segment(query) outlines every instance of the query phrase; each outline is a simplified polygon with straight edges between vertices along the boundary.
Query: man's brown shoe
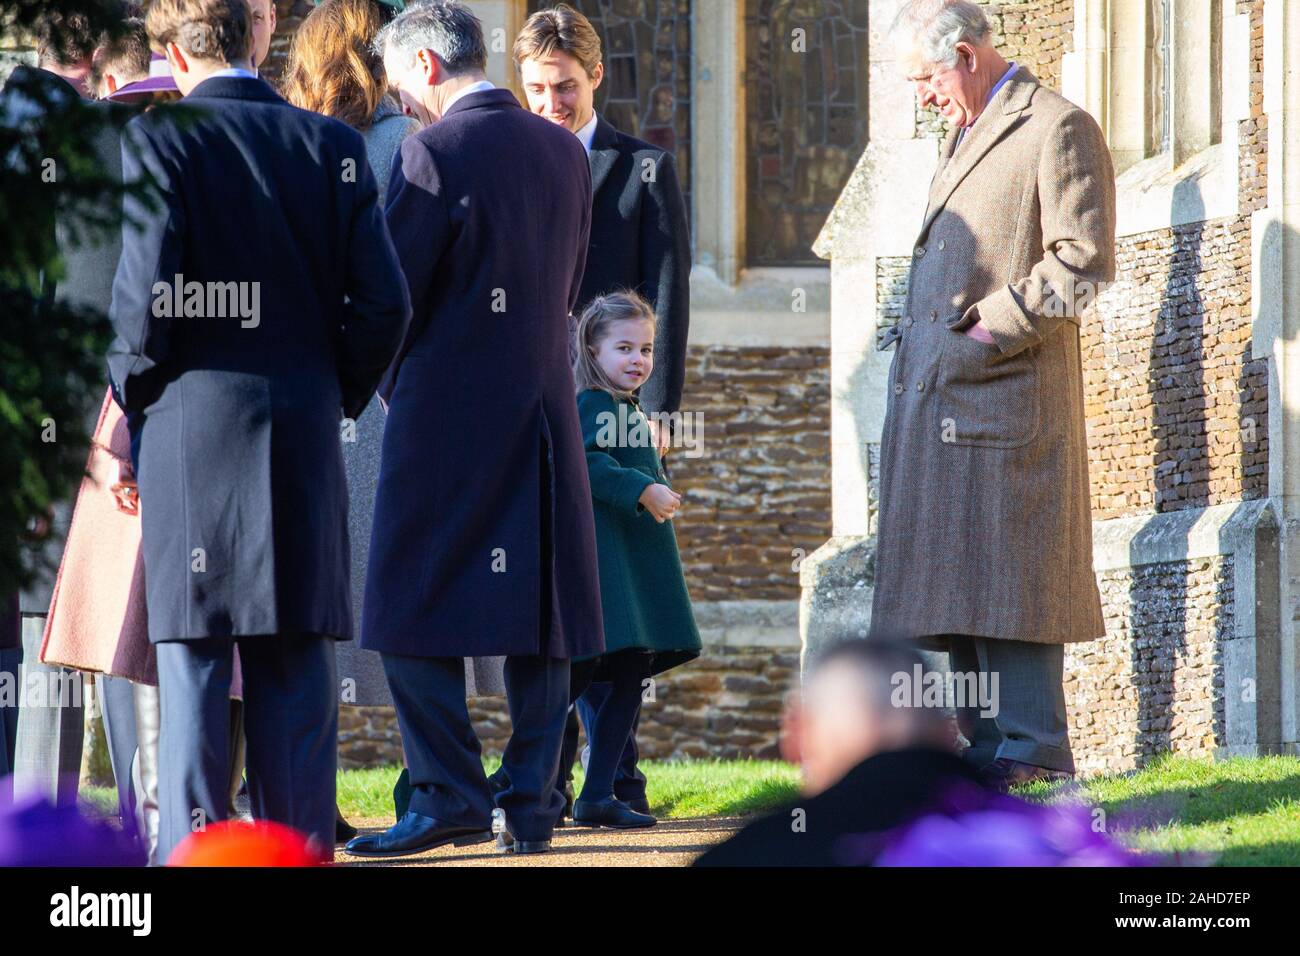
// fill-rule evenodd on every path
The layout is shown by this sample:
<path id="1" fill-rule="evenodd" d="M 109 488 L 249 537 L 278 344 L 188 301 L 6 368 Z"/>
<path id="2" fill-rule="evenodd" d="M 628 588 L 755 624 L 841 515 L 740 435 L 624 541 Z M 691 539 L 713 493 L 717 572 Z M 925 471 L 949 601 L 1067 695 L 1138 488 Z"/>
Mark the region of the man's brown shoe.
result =
<path id="1" fill-rule="evenodd" d="M 985 784 L 991 788 L 1006 793 L 1010 788 L 1035 781 L 1042 780 L 1050 782 L 1068 781 L 1073 779 L 1073 773 L 1041 767 L 1006 758 L 998 758 L 981 768 L 980 774 Z"/>

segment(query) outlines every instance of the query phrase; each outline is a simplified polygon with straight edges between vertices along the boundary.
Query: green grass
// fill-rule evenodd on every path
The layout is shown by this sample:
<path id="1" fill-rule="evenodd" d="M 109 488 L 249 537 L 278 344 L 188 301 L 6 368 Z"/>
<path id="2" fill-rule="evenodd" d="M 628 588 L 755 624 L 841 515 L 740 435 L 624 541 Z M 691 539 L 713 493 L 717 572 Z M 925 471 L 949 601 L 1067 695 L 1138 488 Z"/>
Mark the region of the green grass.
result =
<path id="1" fill-rule="evenodd" d="M 640 765 L 648 780 L 648 797 L 655 815 L 665 819 L 711 816 L 727 816 L 760 813 L 793 798 L 798 792 L 798 768 L 778 761 L 728 761 L 700 760 L 679 762 L 642 761 Z M 389 767 L 344 771 L 338 775 L 338 803 L 349 820 L 365 818 L 392 818 L 392 789 L 401 767 Z M 105 787 L 83 787 L 82 796 L 104 814 L 116 813 L 116 791 Z M 490 773 L 499 766 L 499 758 L 484 759 L 485 770 Z M 581 790 L 583 775 L 579 767 L 575 774 L 575 790 Z"/>
<path id="2" fill-rule="evenodd" d="M 1209 862 L 1222 866 L 1300 866 L 1300 760 L 1293 757 L 1236 758 L 1219 762 L 1164 756 L 1137 772 L 1095 778 L 1070 787 L 1037 784 L 1018 789 L 1017 795 L 1036 801 L 1072 800 L 1103 810 L 1107 832 L 1131 848 L 1184 862 Z"/>
<path id="3" fill-rule="evenodd" d="M 798 768 L 778 761 L 699 760 L 678 762 L 642 761 L 640 765 L 647 778 L 647 794 L 653 814 L 663 819 L 750 814 L 773 808 L 794 797 L 798 790 Z M 347 771 L 339 774 L 338 801 L 346 817 L 392 817 L 392 787 L 401 769 L 397 767 Z M 490 773 L 499 766 L 499 758 L 484 759 L 485 770 Z M 575 791 L 580 791 L 583 778 L 580 766 L 575 772 Z"/>
<path id="4" fill-rule="evenodd" d="M 1017 790 L 1019 797 L 1042 802 L 1073 800 L 1103 811 L 1106 832 L 1132 848 L 1185 862 L 1210 862 L 1222 866 L 1300 866 L 1300 759 L 1289 757 L 1241 758 L 1218 762 L 1164 756 L 1137 772 L 1095 778 L 1070 786 L 1031 785 Z M 798 787 L 798 769 L 776 761 L 699 761 L 673 762 L 642 761 L 652 811 L 662 819 L 753 814 L 769 810 L 795 797 Z M 392 818 L 391 790 L 400 768 L 388 767 L 339 773 L 339 803 L 348 819 Z M 106 813 L 115 808 L 116 793 L 107 788 L 85 788 L 82 795 Z M 485 760 L 487 772 L 497 769 L 498 759 Z M 574 782 L 580 789 L 582 777 L 580 769 Z"/>

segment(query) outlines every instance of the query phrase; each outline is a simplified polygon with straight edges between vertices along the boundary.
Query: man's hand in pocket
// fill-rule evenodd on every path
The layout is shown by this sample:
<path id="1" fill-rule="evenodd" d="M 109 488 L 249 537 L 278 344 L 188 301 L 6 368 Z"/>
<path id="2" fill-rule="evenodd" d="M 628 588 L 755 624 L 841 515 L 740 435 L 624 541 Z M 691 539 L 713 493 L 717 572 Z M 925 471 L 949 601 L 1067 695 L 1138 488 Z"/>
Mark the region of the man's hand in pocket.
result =
<path id="1" fill-rule="evenodd" d="M 980 321 L 978 321 L 965 330 L 965 334 L 976 340 L 990 345 L 996 344 L 994 339 L 990 333 L 984 328 Z"/>

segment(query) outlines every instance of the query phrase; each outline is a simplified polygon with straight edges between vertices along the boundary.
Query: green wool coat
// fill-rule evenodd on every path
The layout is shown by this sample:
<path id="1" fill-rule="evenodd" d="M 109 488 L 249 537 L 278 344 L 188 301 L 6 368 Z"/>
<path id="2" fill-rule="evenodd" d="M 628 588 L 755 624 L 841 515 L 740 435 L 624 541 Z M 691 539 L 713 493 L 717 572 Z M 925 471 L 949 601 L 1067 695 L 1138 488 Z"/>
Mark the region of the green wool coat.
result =
<path id="1" fill-rule="evenodd" d="M 654 482 L 669 484 L 649 434 L 648 422 L 635 402 L 619 401 L 601 389 L 586 389 L 576 396 L 593 499 L 601 596 L 607 654 L 632 648 L 654 652 L 650 673 L 658 673 L 698 656 L 701 646 L 671 521 L 660 523 L 637 501 L 646 487 Z"/>

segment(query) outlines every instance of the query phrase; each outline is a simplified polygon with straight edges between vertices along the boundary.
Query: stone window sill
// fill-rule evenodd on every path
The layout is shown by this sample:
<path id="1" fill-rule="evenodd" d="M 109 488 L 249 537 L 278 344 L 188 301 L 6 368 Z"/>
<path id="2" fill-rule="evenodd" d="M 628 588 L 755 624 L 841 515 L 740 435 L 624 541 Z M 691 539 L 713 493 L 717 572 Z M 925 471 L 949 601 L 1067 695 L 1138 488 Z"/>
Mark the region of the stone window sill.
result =
<path id="1" fill-rule="evenodd" d="M 1177 168 L 1171 168 L 1171 154 L 1167 152 L 1136 163 L 1117 176 L 1118 237 L 1166 229 L 1183 224 L 1206 221 L 1239 214 L 1237 143 L 1216 144 L 1194 155 Z"/>

